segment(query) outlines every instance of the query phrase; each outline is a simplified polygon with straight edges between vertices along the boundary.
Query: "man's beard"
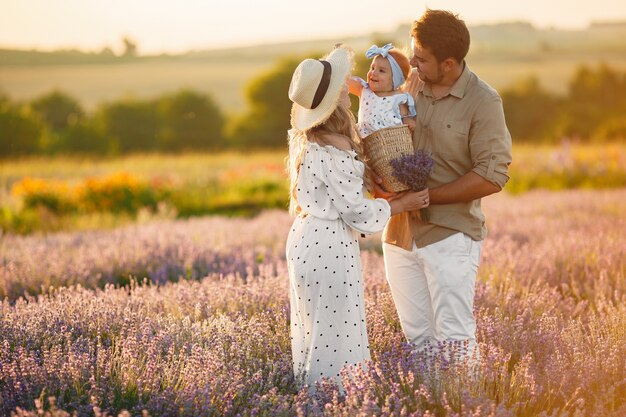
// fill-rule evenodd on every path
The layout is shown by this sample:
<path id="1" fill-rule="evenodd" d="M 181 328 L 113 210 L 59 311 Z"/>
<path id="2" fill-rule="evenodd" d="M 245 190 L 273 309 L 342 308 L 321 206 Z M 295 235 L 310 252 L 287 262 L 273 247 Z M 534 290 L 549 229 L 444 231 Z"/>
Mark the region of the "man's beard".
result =
<path id="1" fill-rule="evenodd" d="M 418 75 L 419 79 L 426 83 L 432 84 L 436 84 L 442 81 L 443 79 L 443 73 L 438 69 L 437 73 L 437 77 L 434 79 L 427 77 L 422 73 L 421 73 L 418 68 Z"/>

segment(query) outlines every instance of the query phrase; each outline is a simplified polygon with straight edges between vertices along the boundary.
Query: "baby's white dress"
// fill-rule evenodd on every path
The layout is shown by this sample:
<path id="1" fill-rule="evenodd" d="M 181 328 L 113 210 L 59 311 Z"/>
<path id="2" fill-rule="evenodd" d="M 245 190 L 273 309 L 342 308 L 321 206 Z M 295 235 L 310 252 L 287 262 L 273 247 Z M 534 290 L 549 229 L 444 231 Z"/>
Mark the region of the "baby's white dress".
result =
<path id="1" fill-rule="evenodd" d="M 382 230 L 390 216 L 390 206 L 386 200 L 365 198 L 363 186 L 364 164 L 358 160 L 355 151 L 344 151 L 331 146 L 322 146 L 309 141 L 300 169 L 297 185 L 298 201 L 305 215 L 296 216 L 289 233 L 286 248 L 286 255 L 290 284 L 290 327 L 294 373 L 298 376 L 304 376 L 304 381 L 311 389 L 322 376 L 334 379 L 341 385 L 339 377 L 342 366 L 361 363 L 370 358 L 365 318 L 364 291 L 358 237 L 359 233 L 374 233 Z"/>
<path id="2" fill-rule="evenodd" d="M 377 95 L 371 90 L 367 84 L 363 82 L 363 86 L 360 98 L 358 116 L 357 131 L 360 137 L 365 138 L 378 129 L 402 125 L 402 116 L 400 112 L 400 104 L 407 104 L 410 110 L 409 115 L 414 116 L 415 114 L 413 97 L 406 93 L 399 93 L 389 96 L 381 97 Z"/>

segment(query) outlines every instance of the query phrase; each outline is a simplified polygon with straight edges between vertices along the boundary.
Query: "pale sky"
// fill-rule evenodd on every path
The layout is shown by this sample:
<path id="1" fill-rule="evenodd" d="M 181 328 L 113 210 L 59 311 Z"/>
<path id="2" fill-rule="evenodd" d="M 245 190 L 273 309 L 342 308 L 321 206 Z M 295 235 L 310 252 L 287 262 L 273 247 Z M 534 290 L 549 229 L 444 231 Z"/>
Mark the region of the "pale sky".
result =
<path id="1" fill-rule="evenodd" d="M 626 21 L 626 0 L 528 0 L 520 1 L 496 0 L 211 0 L 0 0 L 0 48 L 39 49 L 47 50 L 77 48 L 96 52 L 107 46 L 119 52 L 122 48 L 121 39 L 126 35 L 138 44 L 140 54 L 178 53 L 193 49 L 197 50 L 321 38 L 338 38 L 394 29 L 400 24 L 407 24 L 419 16 L 426 8 L 451 10 L 459 14 L 470 25 L 510 21 L 527 21 L 539 28 L 583 29 L 592 21 Z"/>

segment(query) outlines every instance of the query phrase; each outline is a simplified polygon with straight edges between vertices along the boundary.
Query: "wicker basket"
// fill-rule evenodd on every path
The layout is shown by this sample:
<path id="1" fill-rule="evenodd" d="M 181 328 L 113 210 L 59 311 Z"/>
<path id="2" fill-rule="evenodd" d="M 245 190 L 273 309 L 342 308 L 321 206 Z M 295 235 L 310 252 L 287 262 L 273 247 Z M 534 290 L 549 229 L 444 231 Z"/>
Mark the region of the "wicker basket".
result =
<path id="1" fill-rule="evenodd" d="M 381 129 L 364 138 L 363 143 L 364 151 L 369 164 L 377 175 L 382 178 L 384 189 L 391 192 L 397 192 L 408 190 L 409 187 L 395 178 L 392 174 L 393 170 L 390 164 L 391 159 L 414 153 L 411 132 L 405 124 L 400 126 L 390 127 Z"/>

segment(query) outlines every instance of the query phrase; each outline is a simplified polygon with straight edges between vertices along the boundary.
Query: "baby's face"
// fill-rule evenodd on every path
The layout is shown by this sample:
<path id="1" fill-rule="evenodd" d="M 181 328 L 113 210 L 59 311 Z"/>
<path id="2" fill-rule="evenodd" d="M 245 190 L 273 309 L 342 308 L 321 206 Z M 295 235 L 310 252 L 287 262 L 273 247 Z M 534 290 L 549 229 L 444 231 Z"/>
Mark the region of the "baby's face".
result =
<path id="1" fill-rule="evenodd" d="M 367 74 L 367 81 L 371 90 L 376 93 L 387 92 L 393 91 L 393 79 L 391 66 L 387 58 L 378 55 L 373 59 L 369 70 Z"/>

